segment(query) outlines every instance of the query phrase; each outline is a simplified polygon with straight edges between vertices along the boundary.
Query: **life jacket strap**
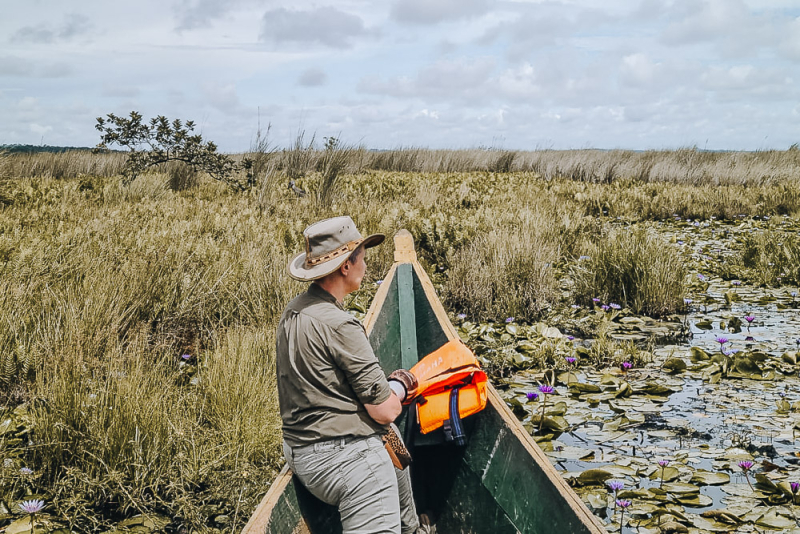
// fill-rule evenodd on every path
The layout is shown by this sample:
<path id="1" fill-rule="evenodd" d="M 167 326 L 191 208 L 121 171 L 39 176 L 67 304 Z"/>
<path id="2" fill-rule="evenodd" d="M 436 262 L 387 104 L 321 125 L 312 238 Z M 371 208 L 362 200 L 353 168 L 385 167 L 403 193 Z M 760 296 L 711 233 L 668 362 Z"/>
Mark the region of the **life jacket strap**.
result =
<path id="1" fill-rule="evenodd" d="M 458 446 L 465 446 L 467 441 L 461 417 L 459 413 L 458 398 L 460 387 L 455 387 L 450 391 L 449 402 L 449 417 L 443 423 L 443 429 L 446 442 L 451 442 Z"/>

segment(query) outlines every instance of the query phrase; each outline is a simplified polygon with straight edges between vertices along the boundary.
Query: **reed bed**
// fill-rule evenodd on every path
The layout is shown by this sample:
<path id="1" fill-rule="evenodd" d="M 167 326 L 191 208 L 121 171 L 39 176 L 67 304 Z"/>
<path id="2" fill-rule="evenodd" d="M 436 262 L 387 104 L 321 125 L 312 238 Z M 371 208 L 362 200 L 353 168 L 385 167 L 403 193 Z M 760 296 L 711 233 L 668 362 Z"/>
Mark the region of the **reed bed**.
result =
<path id="1" fill-rule="evenodd" d="M 237 159 L 246 156 L 256 160 L 257 173 L 260 179 L 274 169 L 295 180 L 319 170 L 330 177 L 333 168 L 338 173 L 359 174 L 366 170 L 415 173 L 512 172 L 532 172 L 547 180 L 565 179 L 583 182 L 608 184 L 619 180 L 649 183 L 675 183 L 695 185 L 767 185 L 800 178 L 800 150 L 795 145 L 787 150 L 767 150 L 748 152 L 720 152 L 700 150 L 696 147 L 686 147 L 673 150 L 537 150 L 530 151 L 494 149 L 434 150 L 418 147 L 409 147 L 378 151 L 344 143 L 335 138 L 326 138 L 326 146 L 319 146 L 314 135 L 307 139 L 302 131 L 291 146 L 281 149 L 270 144 L 265 138 L 247 153 L 233 156 Z M 31 177 L 65 178 L 82 175 L 110 177 L 120 173 L 126 157 L 124 152 L 93 152 L 82 150 L 57 153 L 25 153 L 0 155 L 0 179 Z"/>
<path id="2" fill-rule="evenodd" d="M 800 210 L 800 184 L 786 177 L 797 169 L 794 153 L 780 153 L 762 161 L 774 174 L 753 176 L 743 182 L 703 180 L 580 180 L 537 172 L 529 153 L 502 154 L 495 151 L 402 151 L 374 153 L 348 147 L 347 165 L 331 159 L 317 169 L 319 152 L 305 148 L 309 159 L 292 175 L 284 151 L 265 156 L 265 177 L 243 194 L 200 176 L 178 183 L 169 170 L 141 176 L 126 186 L 111 169 L 117 155 L 3 156 L 0 163 L 4 178 L 0 183 L 0 413 L 19 422 L 13 440 L 0 433 L 0 456 L 4 460 L 0 499 L 11 500 L 32 493 L 46 498 L 49 516 L 83 532 L 100 532 L 135 514 L 168 518 L 169 530 L 238 531 L 280 467 L 280 427 L 275 398 L 273 331 L 284 305 L 305 287 L 289 279 L 284 270 L 288 258 L 302 248 L 301 230 L 312 221 L 344 213 L 353 216 L 362 231 L 392 234 L 404 227 L 414 234 L 419 254 L 450 312 L 471 314 L 471 319 L 533 321 L 592 296 L 629 298 L 628 306 L 655 314 L 678 311 L 684 283 L 658 241 L 645 234 L 633 245 L 612 229 L 621 222 L 681 217 L 796 215 Z M 369 293 L 392 262 L 391 245 L 370 250 L 364 291 Z M 618 281 L 611 268 L 627 261 L 633 271 Z M 299 198 L 286 185 L 292 176 L 309 194 Z M 377 170 L 379 157 L 385 166 L 408 166 L 404 171 Z M 57 158 L 67 158 L 66 173 L 55 172 Z M 468 172 L 456 169 L 479 162 L 487 168 Z M 576 263 L 587 269 L 584 279 L 569 270 Z M 450 167 L 448 172 L 423 172 L 433 164 Z M 348 172 L 358 157 L 360 173 Z M 21 468 L 33 469 L 33 475 L 19 475 Z"/>

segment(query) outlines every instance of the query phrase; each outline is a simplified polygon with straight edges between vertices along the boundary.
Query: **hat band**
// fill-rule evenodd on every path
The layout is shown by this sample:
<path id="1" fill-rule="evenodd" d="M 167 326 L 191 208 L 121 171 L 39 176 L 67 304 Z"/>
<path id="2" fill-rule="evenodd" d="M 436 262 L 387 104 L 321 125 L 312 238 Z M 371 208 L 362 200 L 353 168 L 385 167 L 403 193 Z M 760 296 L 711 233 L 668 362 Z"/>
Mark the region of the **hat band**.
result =
<path id="1" fill-rule="evenodd" d="M 341 255 L 354 250 L 363 242 L 363 237 L 362 239 L 354 240 L 347 243 L 335 250 L 318 257 L 312 257 L 308 252 L 306 256 L 305 266 L 309 267 L 321 264 L 334 259 Z"/>

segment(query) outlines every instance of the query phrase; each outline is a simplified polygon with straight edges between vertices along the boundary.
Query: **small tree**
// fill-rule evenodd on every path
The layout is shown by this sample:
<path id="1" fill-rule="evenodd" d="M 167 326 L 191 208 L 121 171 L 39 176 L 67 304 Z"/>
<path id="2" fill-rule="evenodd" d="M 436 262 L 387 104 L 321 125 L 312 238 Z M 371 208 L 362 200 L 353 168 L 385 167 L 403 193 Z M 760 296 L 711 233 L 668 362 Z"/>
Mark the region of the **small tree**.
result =
<path id="1" fill-rule="evenodd" d="M 225 183 L 236 190 L 241 191 L 252 185 L 255 180 L 252 171 L 253 165 L 251 159 L 245 158 L 240 164 L 228 156 L 217 152 L 217 146 L 212 142 L 203 140 L 201 135 L 193 133 L 195 125 L 193 121 L 169 120 L 163 116 L 158 116 L 145 123 L 140 113 L 132 111 L 129 118 L 108 114 L 106 118 L 98 117 L 95 127 L 101 134 L 101 142 L 97 145 L 97 149 L 107 149 L 109 145 L 118 145 L 129 150 L 129 155 L 122 172 L 125 179 L 129 183 L 145 170 L 153 166 L 173 161 L 182 162 L 195 170 L 204 172 L 214 179 Z M 233 176 L 241 170 L 245 170 L 247 179 L 244 183 Z"/>

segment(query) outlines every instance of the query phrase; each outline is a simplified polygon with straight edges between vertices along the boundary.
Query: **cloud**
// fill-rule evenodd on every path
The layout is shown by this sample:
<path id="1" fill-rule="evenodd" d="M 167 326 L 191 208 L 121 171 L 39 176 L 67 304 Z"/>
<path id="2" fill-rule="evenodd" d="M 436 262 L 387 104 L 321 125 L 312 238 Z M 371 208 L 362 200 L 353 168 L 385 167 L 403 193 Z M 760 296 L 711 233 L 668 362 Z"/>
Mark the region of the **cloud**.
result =
<path id="1" fill-rule="evenodd" d="M 219 110 L 225 113 L 235 113 L 241 111 L 241 104 L 234 84 L 222 84 L 214 82 L 210 82 L 203 85 L 203 92 L 206 103 Z"/>
<path id="2" fill-rule="evenodd" d="M 654 63 L 648 56 L 643 53 L 636 53 L 622 57 L 621 76 L 621 80 L 628 85 L 643 86 L 648 86 L 655 80 L 659 69 L 659 65 Z"/>
<path id="3" fill-rule="evenodd" d="M 298 78 L 298 85 L 306 87 L 318 87 L 325 84 L 327 77 L 326 73 L 322 70 L 318 68 L 309 68 L 302 72 Z"/>
<path id="4" fill-rule="evenodd" d="M 544 10 L 524 13 L 510 21 L 504 20 L 487 29 L 477 42 L 483 45 L 489 45 L 497 41 L 505 44 L 505 55 L 513 60 L 527 59 L 537 54 L 543 49 L 556 46 L 561 46 L 575 36 L 581 29 L 581 23 L 571 18 L 567 18 L 561 11 L 551 12 Z M 598 17 L 594 24 L 598 24 L 602 17 Z"/>
<path id="5" fill-rule="evenodd" d="M 366 35 L 370 33 L 366 28 L 362 19 L 358 16 L 344 12 L 334 7 L 327 6 L 308 10 L 288 10 L 284 8 L 273 9 L 264 13 L 259 37 L 260 41 L 279 45 L 285 43 L 304 44 L 318 44 L 341 49 L 352 47 L 352 39 Z"/>
<path id="6" fill-rule="evenodd" d="M 38 135 L 43 135 L 53 130 L 53 127 L 49 125 L 43 126 L 36 123 L 32 123 L 28 126 L 32 132 Z"/>
<path id="7" fill-rule="evenodd" d="M 81 14 L 75 13 L 71 13 L 66 16 L 64 21 L 60 24 L 55 26 L 44 24 L 40 24 L 36 26 L 26 26 L 19 29 L 11 36 L 10 41 L 16 43 L 52 44 L 57 42 L 70 41 L 85 35 L 89 35 L 92 29 L 92 25 L 87 17 Z"/>
<path id="8" fill-rule="evenodd" d="M 396 0 L 392 6 L 391 13 L 391 18 L 401 23 L 425 25 L 431 25 L 446 21 L 477 17 L 486 13 L 489 9 L 489 0 Z"/>
<path id="9" fill-rule="evenodd" d="M 361 92 L 400 97 L 422 97 L 438 100 L 474 100 L 485 93 L 485 87 L 496 67 L 494 59 L 487 57 L 483 58 L 460 58 L 453 60 L 441 60 L 422 68 L 415 78 L 401 77 L 396 77 L 385 80 L 373 78 L 365 78 L 360 81 L 358 87 Z"/>
<path id="10" fill-rule="evenodd" d="M 102 95 L 108 97 L 132 98 L 140 95 L 140 91 L 139 88 L 133 86 L 111 85 L 105 85 L 103 88 Z"/>
<path id="11" fill-rule="evenodd" d="M 178 30 L 190 30 L 210 27 L 213 21 L 227 13 L 236 3 L 234 0 L 218 1 L 220 0 L 182 0 L 175 9 Z"/>
<path id="12" fill-rule="evenodd" d="M 751 11 L 741 0 L 706 0 L 698 3 L 676 3 L 671 11 L 666 13 L 668 24 L 661 34 L 662 43 L 672 46 L 682 46 L 709 43 L 726 57 L 739 57 L 755 55 L 761 49 L 775 47 L 779 34 L 786 30 L 784 21 L 775 13 Z"/>
<path id="13" fill-rule="evenodd" d="M 30 63 L 22 58 L 14 56 L 0 56 L 0 72 L 2 72 L 4 77 L 15 76 L 29 76 L 33 74 L 33 69 Z"/>

